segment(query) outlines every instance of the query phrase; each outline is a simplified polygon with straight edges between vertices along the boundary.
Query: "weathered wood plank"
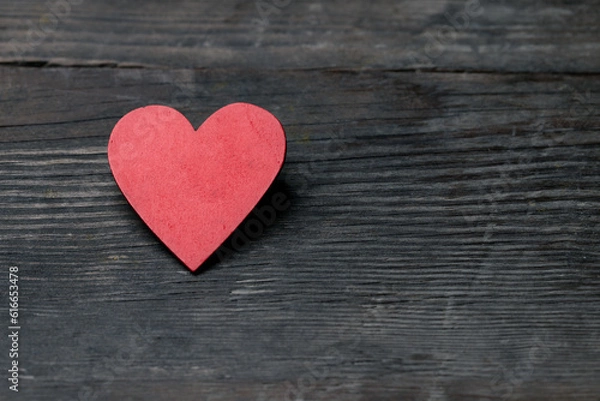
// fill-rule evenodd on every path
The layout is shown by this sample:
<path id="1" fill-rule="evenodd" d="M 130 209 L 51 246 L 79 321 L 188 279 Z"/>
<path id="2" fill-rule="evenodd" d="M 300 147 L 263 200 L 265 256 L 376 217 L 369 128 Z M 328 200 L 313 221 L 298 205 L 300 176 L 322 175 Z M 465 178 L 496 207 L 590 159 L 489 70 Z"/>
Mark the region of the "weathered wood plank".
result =
<path id="1" fill-rule="evenodd" d="M 459 74 L 353 70 L 271 71 L 223 69 L 169 70 L 91 68 L 2 68 L 0 72 L 2 114 L 0 118 L 0 267 L 19 265 L 22 294 L 22 399 L 41 400 L 269 400 L 432 400 L 436 399 L 595 400 L 600 392 L 600 271 L 600 194 L 599 81 L 588 76 L 545 74 Z M 197 126 L 215 109 L 231 101 L 250 101 L 273 111 L 287 127 L 290 148 L 284 172 L 273 189 L 288 194 L 292 206 L 256 241 L 199 275 L 191 275 L 141 223 L 114 185 L 106 159 L 106 145 L 112 126 L 127 110 L 154 102 L 178 107 Z"/>
<path id="2" fill-rule="evenodd" d="M 479 71 L 600 73 L 600 45 L 598 41 L 600 21 L 600 4 L 597 0 L 528 2 L 484 0 L 373 1 L 345 0 L 304 2 L 296 0 L 204 1 L 151 2 L 68 0 L 27 0 L 0 4 L 0 63 L 27 62 L 64 65 L 83 64 L 148 65 L 186 68 L 191 67 L 313 68 L 328 67 L 464 70 Z"/>

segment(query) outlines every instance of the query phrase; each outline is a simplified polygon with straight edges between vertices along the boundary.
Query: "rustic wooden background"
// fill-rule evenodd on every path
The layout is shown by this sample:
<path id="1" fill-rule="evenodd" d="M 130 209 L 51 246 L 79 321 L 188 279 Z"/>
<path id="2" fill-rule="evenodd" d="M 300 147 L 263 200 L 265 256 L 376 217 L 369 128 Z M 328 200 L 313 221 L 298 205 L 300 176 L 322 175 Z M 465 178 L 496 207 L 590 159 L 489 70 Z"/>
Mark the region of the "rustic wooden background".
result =
<path id="1" fill-rule="evenodd" d="M 20 393 L 10 393 L 5 377 L 0 399 L 70 401 L 117 400 L 239 401 L 335 400 L 600 400 L 600 111 L 600 1 L 431 0 L 425 1 L 292 0 L 224 1 L 26 0 L 0 3 L 0 267 L 19 266 L 21 296 Z M 190 274 L 141 222 L 118 191 L 107 164 L 106 145 L 113 125 L 129 110 L 152 103 L 178 107 L 196 127 L 217 108 L 235 101 L 251 102 L 271 110 L 287 128 L 288 160 L 273 189 L 287 193 L 292 204 L 261 237 L 225 260 L 212 263 L 199 275 Z M 7 336 L 0 342 L 4 375 L 9 366 Z M 0 286 L 3 303 L 7 304 L 7 281 Z"/>

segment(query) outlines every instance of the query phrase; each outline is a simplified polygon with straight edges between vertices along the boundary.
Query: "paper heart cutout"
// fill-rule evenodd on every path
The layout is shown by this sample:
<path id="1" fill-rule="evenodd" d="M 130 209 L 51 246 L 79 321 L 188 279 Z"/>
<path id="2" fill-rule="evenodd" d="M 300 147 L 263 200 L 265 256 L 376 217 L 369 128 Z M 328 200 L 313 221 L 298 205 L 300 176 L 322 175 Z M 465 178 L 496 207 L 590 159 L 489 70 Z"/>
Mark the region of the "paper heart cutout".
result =
<path id="1" fill-rule="evenodd" d="M 268 111 L 248 103 L 233 103 L 213 113 L 196 131 L 183 114 L 169 107 L 154 105 L 133 110 L 120 119 L 112 131 L 108 146 L 108 160 L 115 180 L 128 201 L 143 220 L 158 237 L 191 271 L 195 271 L 232 233 L 257 204 L 281 170 L 286 155 L 286 137 L 281 123 Z"/>

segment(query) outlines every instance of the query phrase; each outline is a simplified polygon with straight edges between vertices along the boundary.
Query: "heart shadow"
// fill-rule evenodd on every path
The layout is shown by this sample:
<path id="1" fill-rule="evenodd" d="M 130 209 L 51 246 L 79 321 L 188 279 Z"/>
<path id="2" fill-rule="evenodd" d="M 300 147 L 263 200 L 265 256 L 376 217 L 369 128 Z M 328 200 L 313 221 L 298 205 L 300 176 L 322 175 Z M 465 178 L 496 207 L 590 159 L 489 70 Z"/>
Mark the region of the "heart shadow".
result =
<path id="1" fill-rule="evenodd" d="M 279 175 L 250 213 L 236 228 L 233 232 L 213 254 L 195 271 L 190 273 L 194 275 L 200 275 L 215 269 L 225 260 L 237 253 L 244 252 L 255 242 L 266 235 L 277 222 L 288 213 L 292 206 L 291 201 L 292 197 L 289 185 Z M 258 230 L 253 230 L 253 227 Z"/>

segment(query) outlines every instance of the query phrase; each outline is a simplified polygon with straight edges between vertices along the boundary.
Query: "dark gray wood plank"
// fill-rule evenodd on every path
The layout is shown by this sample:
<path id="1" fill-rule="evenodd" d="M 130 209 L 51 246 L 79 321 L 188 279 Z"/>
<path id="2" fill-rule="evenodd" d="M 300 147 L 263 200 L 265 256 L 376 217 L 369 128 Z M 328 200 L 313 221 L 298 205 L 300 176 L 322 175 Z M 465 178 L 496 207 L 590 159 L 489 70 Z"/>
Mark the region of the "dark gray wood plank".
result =
<path id="1" fill-rule="evenodd" d="M 260 0 L 227 2 L 179 0 L 166 2 L 152 1 L 27 0 L 0 3 L 0 63 L 20 62 L 61 65 L 134 65 L 180 67 L 318 68 L 323 67 L 530 72 L 600 73 L 600 48 L 598 42 L 600 22 L 600 1 L 544 1 L 528 2 L 488 0 L 371 1 L 349 0 L 328 1 Z"/>
<path id="2" fill-rule="evenodd" d="M 544 74 L 476 74 L 420 73 L 346 69 L 277 71 L 221 69 L 1 68 L 0 73 L 0 267 L 19 266 L 22 310 L 21 399 L 36 400 L 409 400 L 596 400 L 600 390 L 600 251 L 600 196 L 599 82 L 596 76 Z M 289 195 L 291 207 L 256 241 L 197 275 L 191 275 L 145 227 L 124 200 L 110 175 L 105 149 L 112 126 L 127 110 L 154 102 L 178 107 L 197 126 L 218 107 L 233 101 L 248 101 L 269 109 L 281 119 L 288 132 L 289 153 L 282 175 L 272 189 Z M 4 385 L 2 399 L 13 399 Z"/>

